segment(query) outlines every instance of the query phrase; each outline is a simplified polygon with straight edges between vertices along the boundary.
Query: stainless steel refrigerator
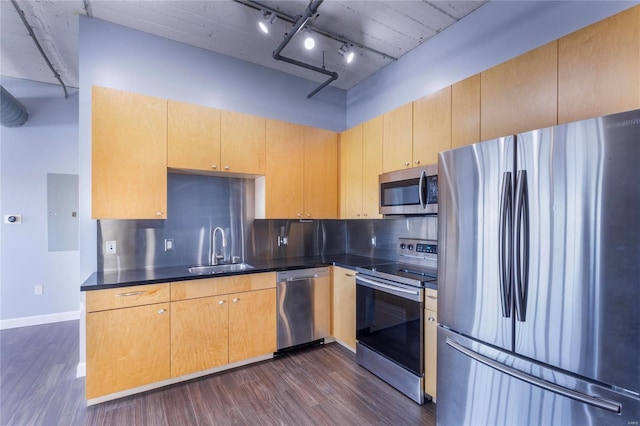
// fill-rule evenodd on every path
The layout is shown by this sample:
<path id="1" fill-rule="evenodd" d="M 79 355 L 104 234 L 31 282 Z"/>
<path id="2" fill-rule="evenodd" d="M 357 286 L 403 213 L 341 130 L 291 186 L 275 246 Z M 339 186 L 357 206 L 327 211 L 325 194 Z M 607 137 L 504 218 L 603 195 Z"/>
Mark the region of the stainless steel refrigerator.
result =
<path id="1" fill-rule="evenodd" d="M 437 425 L 638 425 L 640 421 L 640 110 L 523 133 L 440 153 L 439 162 L 438 349 L 437 402 Z"/>

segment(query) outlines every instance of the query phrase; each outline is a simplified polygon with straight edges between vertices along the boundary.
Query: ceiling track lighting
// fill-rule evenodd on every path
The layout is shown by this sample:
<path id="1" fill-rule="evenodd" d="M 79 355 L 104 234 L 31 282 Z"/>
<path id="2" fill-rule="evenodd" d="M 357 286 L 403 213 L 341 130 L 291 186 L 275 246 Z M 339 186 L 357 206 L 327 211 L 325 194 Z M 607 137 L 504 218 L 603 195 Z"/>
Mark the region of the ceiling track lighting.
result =
<path id="1" fill-rule="evenodd" d="M 277 17 L 277 15 L 271 12 L 265 11 L 263 11 L 262 18 L 258 21 L 258 25 L 261 31 L 266 34 L 269 34 L 269 27 L 276 21 Z"/>
<path id="2" fill-rule="evenodd" d="M 349 47 L 347 43 L 343 43 L 341 47 L 339 48 L 338 52 L 345 60 L 348 64 L 352 62 L 355 56 L 355 52 L 353 46 Z"/>

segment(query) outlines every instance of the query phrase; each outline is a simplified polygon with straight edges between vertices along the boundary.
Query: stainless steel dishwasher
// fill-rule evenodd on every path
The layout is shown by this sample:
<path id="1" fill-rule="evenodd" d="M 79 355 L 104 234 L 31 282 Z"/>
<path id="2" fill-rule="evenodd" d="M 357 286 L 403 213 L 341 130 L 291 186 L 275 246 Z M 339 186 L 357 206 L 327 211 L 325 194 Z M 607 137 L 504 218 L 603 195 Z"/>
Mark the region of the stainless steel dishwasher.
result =
<path id="1" fill-rule="evenodd" d="M 278 333 L 277 342 L 277 351 L 322 340 L 330 335 L 330 275 L 328 267 L 286 271 L 277 273 L 277 329 Z"/>

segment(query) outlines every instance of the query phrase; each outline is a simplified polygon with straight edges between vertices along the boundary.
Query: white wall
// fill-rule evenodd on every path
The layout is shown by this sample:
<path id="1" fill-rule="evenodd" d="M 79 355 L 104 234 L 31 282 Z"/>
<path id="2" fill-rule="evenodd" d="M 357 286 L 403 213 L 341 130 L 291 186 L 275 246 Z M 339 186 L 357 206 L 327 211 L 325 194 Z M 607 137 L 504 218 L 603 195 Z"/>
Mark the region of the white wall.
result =
<path id="1" fill-rule="evenodd" d="M 491 1 L 436 36 L 352 88 L 347 93 L 347 129 L 360 123 L 457 82 L 563 36 L 640 3 L 639 1 Z"/>
<path id="2" fill-rule="evenodd" d="M 78 90 L 70 89 L 67 100 L 60 86 L 6 77 L 2 77 L 1 84 L 28 109 L 29 120 L 19 128 L 0 127 L 0 202 L 2 214 L 23 214 L 23 223 L 19 225 L 2 225 L 0 261 L 0 318 L 3 328 L 77 317 L 79 309 L 79 251 L 48 251 L 47 230 L 47 173 L 78 174 Z M 38 296 L 34 295 L 34 285 L 44 285 L 44 293 Z M 43 317 L 47 319 L 40 321 L 31 317 Z"/>

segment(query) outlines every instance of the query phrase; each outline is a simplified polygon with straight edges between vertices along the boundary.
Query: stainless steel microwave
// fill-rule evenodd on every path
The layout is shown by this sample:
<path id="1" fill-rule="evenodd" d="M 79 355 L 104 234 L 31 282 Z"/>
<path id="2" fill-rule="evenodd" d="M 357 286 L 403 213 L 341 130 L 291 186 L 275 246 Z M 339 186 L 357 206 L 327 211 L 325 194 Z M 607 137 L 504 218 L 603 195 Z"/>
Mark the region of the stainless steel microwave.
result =
<path id="1" fill-rule="evenodd" d="M 379 187 L 380 213 L 384 215 L 405 215 L 438 214 L 438 165 L 428 165 L 422 167 L 418 167 L 386 173 L 379 175 Z"/>

